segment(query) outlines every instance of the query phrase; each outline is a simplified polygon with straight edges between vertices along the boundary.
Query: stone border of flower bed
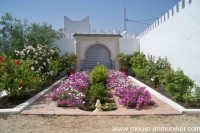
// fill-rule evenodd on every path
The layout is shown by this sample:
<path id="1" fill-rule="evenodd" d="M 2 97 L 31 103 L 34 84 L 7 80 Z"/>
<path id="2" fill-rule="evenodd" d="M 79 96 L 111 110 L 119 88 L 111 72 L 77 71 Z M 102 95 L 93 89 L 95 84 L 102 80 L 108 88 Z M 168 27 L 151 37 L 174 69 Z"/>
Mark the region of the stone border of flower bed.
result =
<path id="1" fill-rule="evenodd" d="M 173 107 L 175 109 L 179 111 L 180 113 L 185 114 L 195 114 L 200 113 L 200 109 L 187 109 L 183 107 L 175 102 L 159 93 L 150 87 L 141 82 L 134 78 L 130 76 L 129 77 L 129 78 L 138 84 L 138 85 L 146 87 L 147 90 L 152 94 L 159 98 L 159 99 Z"/>
<path id="2" fill-rule="evenodd" d="M 26 108 L 38 99 L 45 94 L 54 87 L 64 80 L 65 77 L 62 78 L 56 82 L 51 85 L 52 86 L 47 87 L 43 90 L 28 100 L 23 103 L 19 105 L 14 108 L 8 109 L 0 109 L 0 115 L 5 114 L 5 115 L 8 114 L 17 114 L 24 110 Z"/>

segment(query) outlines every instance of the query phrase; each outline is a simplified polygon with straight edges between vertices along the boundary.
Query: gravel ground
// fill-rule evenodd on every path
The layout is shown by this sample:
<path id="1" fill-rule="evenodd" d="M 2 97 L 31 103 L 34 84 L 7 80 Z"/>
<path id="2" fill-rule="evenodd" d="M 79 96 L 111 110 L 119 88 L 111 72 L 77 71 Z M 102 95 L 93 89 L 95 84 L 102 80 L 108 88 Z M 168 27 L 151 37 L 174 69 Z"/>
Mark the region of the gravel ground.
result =
<path id="1" fill-rule="evenodd" d="M 189 133 L 200 133 L 200 115 L 161 115 L 129 116 L 65 116 L 43 115 L 0 115 L 0 133 L 115 133 L 122 132 L 147 133 L 157 132 L 160 133 Z"/>

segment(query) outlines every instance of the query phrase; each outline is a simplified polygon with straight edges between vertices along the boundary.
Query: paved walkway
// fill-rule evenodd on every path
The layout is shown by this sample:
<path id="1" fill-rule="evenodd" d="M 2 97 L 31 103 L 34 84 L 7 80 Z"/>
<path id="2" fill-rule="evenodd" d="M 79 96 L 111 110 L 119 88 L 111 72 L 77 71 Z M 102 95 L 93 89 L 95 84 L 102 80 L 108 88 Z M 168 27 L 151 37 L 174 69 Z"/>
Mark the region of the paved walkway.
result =
<path id="1" fill-rule="evenodd" d="M 148 106 L 144 107 L 139 110 L 133 109 L 126 109 L 128 108 L 121 106 L 123 105 L 119 105 L 117 101 L 118 99 L 118 97 L 114 96 L 115 102 L 117 103 L 118 109 L 113 111 L 97 112 L 84 111 L 77 108 L 69 108 L 57 107 L 56 103 L 51 101 L 51 100 L 49 97 L 49 93 L 46 94 L 40 98 L 38 100 L 21 112 L 21 114 L 28 114 L 26 115 L 33 114 L 43 114 L 62 115 L 104 115 L 139 115 L 156 114 L 161 115 L 178 114 L 182 114 L 176 110 L 169 105 L 157 98 L 156 96 L 152 95 L 152 99 L 156 102 L 156 105 L 152 106 Z"/>

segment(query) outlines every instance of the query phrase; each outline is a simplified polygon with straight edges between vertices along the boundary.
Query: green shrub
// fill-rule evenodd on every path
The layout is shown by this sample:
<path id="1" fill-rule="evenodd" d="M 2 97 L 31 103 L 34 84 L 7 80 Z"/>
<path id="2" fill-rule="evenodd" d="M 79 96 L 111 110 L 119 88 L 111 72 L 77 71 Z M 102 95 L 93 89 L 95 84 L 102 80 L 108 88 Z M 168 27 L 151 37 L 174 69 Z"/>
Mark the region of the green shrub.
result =
<path id="1" fill-rule="evenodd" d="M 175 100 L 183 102 L 184 100 L 185 102 L 185 97 L 187 97 L 191 94 L 191 90 L 194 85 L 194 83 L 189 77 L 184 74 L 182 70 L 180 70 L 180 69 L 176 71 L 172 70 L 166 71 L 166 72 L 164 76 L 163 82 L 165 86 L 166 91 L 167 91 L 172 95 Z"/>
<path id="2" fill-rule="evenodd" d="M 132 68 L 132 69 L 137 77 L 144 79 L 146 79 L 147 72 L 146 68 L 147 64 L 147 60 L 145 55 L 142 53 L 137 52 L 131 57 L 130 61 Z"/>
<path id="3" fill-rule="evenodd" d="M 192 103 L 193 102 L 195 104 L 199 104 L 200 106 L 200 86 L 195 85 L 194 90 L 195 88 L 193 95 Z"/>
<path id="4" fill-rule="evenodd" d="M 150 81 L 154 86 L 154 87 L 158 87 L 158 86 L 163 79 L 164 77 L 165 72 L 169 70 L 171 70 L 171 66 L 166 57 L 164 58 L 158 57 L 157 61 L 156 59 L 155 61 L 155 57 L 151 55 L 149 55 L 147 60 L 146 71 L 146 80 Z"/>
<path id="5" fill-rule="evenodd" d="M 128 55 L 126 55 L 123 53 L 121 53 L 119 57 L 119 62 L 121 67 L 124 68 L 130 68 L 131 66 L 130 60 L 133 55 L 132 54 Z"/>
<path id="6" fill-rule="evenodd" d="M 144 79 L 146 83 L 150 83 L 150 85 L 154 85 L 155 88 L 160 86 L 160 84 L 165 87 L 164 88 L 175 100 L 183 102 L 200 101 L 199 90 L 197 86 L 197 91 L 192 94 L 191 91 L 194 85 L 194 82 L 186 75 L 180 69 L 176 71 L 171 68 L 171 65 L 166 57 L 164 58 L 159 57 L 156 61 L 154 56 L 150 55 L 149 55 L 147 59 L 146 56 L 142 53 L 136 52 L 138 53 L 133 54 L 129 62 L 130 62 L 132 69 L 135 73 L 138 78 L 143 79 Z M 121 59 L 123 62 L 123 64 L 126 64 L 127 58 L 125 55 L 121 55 Z"/>
<path id="7" fill-rule="evenodd" d="M 164 79 L 165 72 L 171 70 L 172 70 L 171 65 L 166 57 L 164 58 L 158 57 L 158 58 L 156 62 L 156 68 L 157 66 L 156 70 L 157 69 L 156 73 L 158 78 L 160 82 Z"/>
<path id="8" fill-rule="evenodd" d="M 92 71 L 91 74 L 92 83 L 95 83 L 93 84 L 97 83 L 101 83 L 105 84 L 107 79 L 108 79 L 108 75 L 109 77 L 108 73 L 108 69 L 103 65 L 97 65 L 99 66 L 95 66 Z"/>
<path id="9" fill-rule="evenodd" d="M 2 55 L 1 57 L 0 55 L 1 60 L 0 67 L 0 92 L 4 90 L 7 91 L 7 92 L 9 96 L 20 97 L 31 94 L 38 91 L 41 87 L 43 84 L 42 78 L 43 80 L 43 78 L 34 71 L 30 69 L 31 67 L 31 61 L 27 60 L 19 61 L 21 60 L 15 60 L 10 57 L 11 56 Z"/>
<path id="10" fill-rule="evenodd" d="M 98 99 L 102 102 L 104 102 L 105 98 L 107 94 L 107 89 L 105 85 L 100 83 L 101 84 L 97 83 L 99 84 L 93 84 L 90 88 L 90 97 L 92 102 L 95 103 L 96 103 L 97 98 Z"/>

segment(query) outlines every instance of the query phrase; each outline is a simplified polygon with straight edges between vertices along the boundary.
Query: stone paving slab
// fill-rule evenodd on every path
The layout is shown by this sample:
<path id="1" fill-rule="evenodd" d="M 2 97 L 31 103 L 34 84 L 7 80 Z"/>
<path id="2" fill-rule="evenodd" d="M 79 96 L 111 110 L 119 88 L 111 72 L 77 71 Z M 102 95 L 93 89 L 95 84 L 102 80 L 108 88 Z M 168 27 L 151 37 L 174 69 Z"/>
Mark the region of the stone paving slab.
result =
<path id="1" fill-rule="evenodd" d="M 96 112 L 86 111 L 81 110 L 77 108 L 71 108 L 57 107 L 56 103 L 50 100 L 49 93 L 46 93 L 45 95 L 40 98 L 31 105 L 21 112 L 21 114 L 28 115 L 32 114 L 35 115 L 41 114 L 60 115 L 102 115 L 154 115 L 163 115 L 176 114 L 180 114 L 182 113 L 178 111 L 173 108 L 169 105 L 159 99 L 155 96 L 151 94 L 152 95 L 152 99 L 156 102 L 156 105 L 152 106 L 148 106 L 144 107 L 139 110 L 133 109 L 127 109 L 127 108 L 123 106 L 118 104 L 118 97 L 114 96 L 115 101 L 117 105 L 118 109 L 113 111 Z"/>

